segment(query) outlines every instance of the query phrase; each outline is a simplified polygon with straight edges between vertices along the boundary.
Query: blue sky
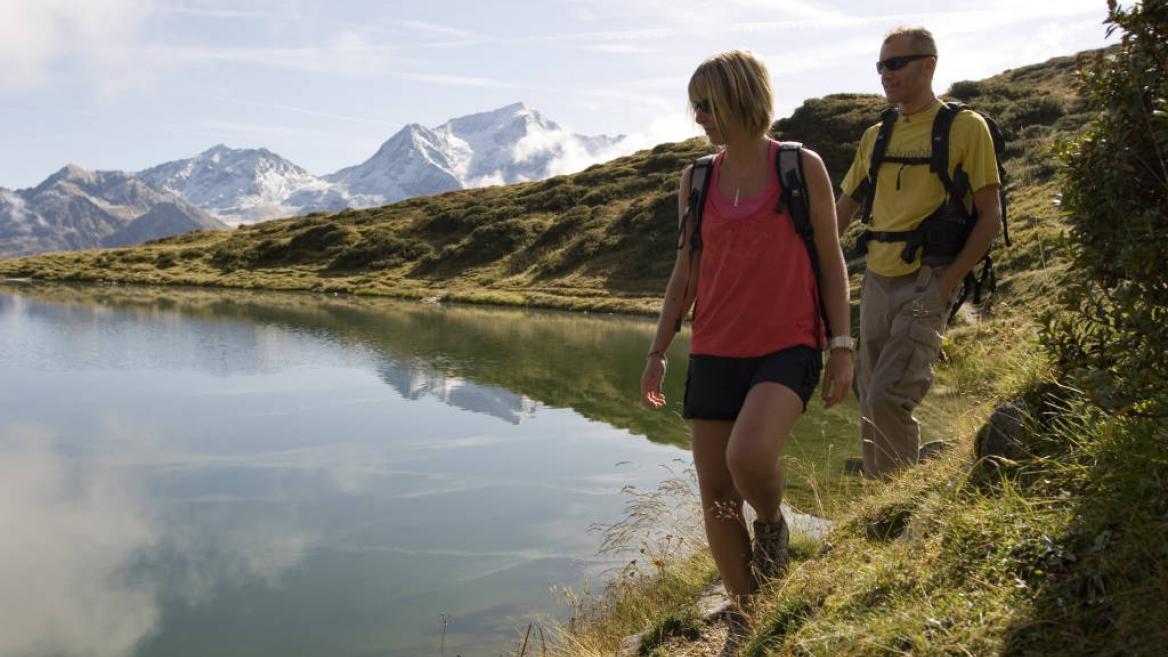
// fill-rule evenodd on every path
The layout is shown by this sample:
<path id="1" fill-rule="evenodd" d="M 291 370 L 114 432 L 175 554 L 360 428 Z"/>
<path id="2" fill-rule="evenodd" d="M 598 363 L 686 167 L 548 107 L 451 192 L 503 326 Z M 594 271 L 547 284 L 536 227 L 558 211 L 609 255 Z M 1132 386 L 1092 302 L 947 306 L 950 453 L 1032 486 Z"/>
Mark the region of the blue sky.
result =
<path id="1" fill-rule="evenodd" d="M 265 146 L 319 175 L 363 161 L 389 136 L 408 122 L 434 126 L 454 117 L 522 101 L 564 126 L 582 134 L 629 134 L 645 146 L 700 134 L 687 119 L 685 87 L 690 72 L 709 54 L 734 47 L 752 50 L 767 61 L 776 87 L 776 118 L 789 114 L 803 99 L 835 92 L 880 92 L 873 66 L 883 33 L 901 23 L 920 23 L 935 31 L 941 54 L 935 88 L 941 93 L 952 81 L 985 77 L 1007 69 L 1104 45 L 1105 0 L 922 2 L 874 0 L 554 0 L 532 1 L 432 0 L 425 2 L 313 0 L 0 0 L 0 188 L 31 187 L 69 161 L 87 168 L 133 170 L 192 155 L 220 142 L 236 148 Z"/>

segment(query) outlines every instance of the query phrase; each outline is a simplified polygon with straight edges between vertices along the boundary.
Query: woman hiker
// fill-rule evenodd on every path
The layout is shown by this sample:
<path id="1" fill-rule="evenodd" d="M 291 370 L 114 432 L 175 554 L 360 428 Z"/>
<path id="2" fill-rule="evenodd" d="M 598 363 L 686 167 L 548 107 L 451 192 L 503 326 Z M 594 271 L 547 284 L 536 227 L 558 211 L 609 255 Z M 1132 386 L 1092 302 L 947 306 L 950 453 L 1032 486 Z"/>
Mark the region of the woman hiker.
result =
<path id="1" fill-rule="evenodd" d="M 837 234 L 832 188 L 822 160 L 812 151 L 800 149 L 820 274 L 818 285 L 809 254 L 810 247 L 795 230 L 789 207 L 779 207 L 781 187 L 775 165 L 779 143 L 766 136 L 771 123 L 772 90 L 766 66 L 750 52 L 732 51 L 711 56 L 695 70 L 687 88 L 696 122 L 719 151 L 714 159 L 703 208 L 690 207 L 692 166 L 683 173 L 679 193 L 680 236 L 677 256 L 641 382 L 642 401 L 658 409 L 666 403 L 661 388 L 667 365 L 666 352 L 681 321 L 697 300 L 682 415 L 689 421 L 708 544 L 733 606 L 728 617 L 731 629 L 724 654 L 734 654 L 745 634 L 752 592 L 786 571 L 789 533 L 780 509 L 784 483 L 781 454 L 791 431 L 820 380 L 823 346 L 829 349 L 821 397 L 829 408 L 844 399 L 852 383 L 854 342 L 851 338 L 846 270 Z M 744 500 L 755 512 L 753 546 L 743 513 Z M 827 323 L 838 332 L 827 345 L 820 313 L 820 294 Z"/>

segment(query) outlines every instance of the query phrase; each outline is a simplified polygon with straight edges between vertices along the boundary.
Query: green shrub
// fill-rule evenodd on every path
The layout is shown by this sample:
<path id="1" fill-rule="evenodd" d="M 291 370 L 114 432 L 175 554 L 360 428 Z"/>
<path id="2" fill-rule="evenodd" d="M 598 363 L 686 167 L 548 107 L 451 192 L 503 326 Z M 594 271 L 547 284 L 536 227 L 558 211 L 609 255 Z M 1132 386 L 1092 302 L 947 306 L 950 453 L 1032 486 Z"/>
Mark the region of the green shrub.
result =
<path id="1" fill-rule="evenodd" d="M 177 262 L 177 257 L 174 251 L 166 251 L 158 254 L 155 260 L 155 266 L 159 268 L 164 269 L 174 266 Z"/>
<path id="2" fill-rule="evenodd" d="M 398 266 L 408 261 L 420 261 L 434 254 L 434 248 L 426 241 L 401 236 L 385 229 L 373 229 L 362 234 L 360 240 L 336 256 L 328 265 L 328 269 L 335 271 L 369 268 L 386 268 Z"/>
<path id="3" fill-rule="evenodd" d="M 1168 61 L 1168 3 L 1158 0 L 1123 9 L 1112 3 L 1107 23 L 1124 31 L 1122 46 L 1114 56 L 1100 54 L 1083 66 L 1080 79 L 1096 113 L 1085 134 L 1064 143 L 1061 151 L 1066 167 L 1062 202 L 1071 230 L 1068 250 L 1079 275 L 1071 279 L 1061 298 L 1064 311 L 1048 320 L 1045 336 L 1061 369 L 1089 392 L 1103 408 L 1161 416 L 1168 415 L 1168 270 L 1162 264 L 1168 249 L 1168 79 L 1164 74 L 1164 63 Z"/>
<path id="4" fill-rule="evenodd" d="M 483 205 L 474 205 L 467 207 L 461 207 L 449 208 L 431 217 L 420 226 L 421 232 L 437 237 L 454 238 L 467 234 L 479 226 L 489 223 L 497 217 L 496 211 Z"/>
<path id="5" fill-rule="evenodd" d="M 1064 104 L 1059 99 L 1049 96 L 1037 96 L 1017 100 L 1005 109 L 998 118 L 1003 129 L 1016 133 L 1026 127 L 1032 125 L 1038 125 L 1047 126 L 1051 125 L 1065 114 Z"/>
<path id="6" fill-rule="evenodd" d="M 591 209 L 584 204 L 573 208 L 552 222 L 549 227 L 542 231 L 531 246 L 533 250 L 553 248 L 561 244 L 571 235 L 578 232 L 582 226 L 592 215 Z"/>
<path id="7" fill-rule="evenodd" d="M 953 83 L 946 95 L 962 101 L 967 102 L 983 94 L 981 81 L 965 80 Z"/>
<path id="8" fill-rule="evenodd" d="M 322 253 L 339 246 L 358 239 L 358 233 L 350 227 L 334 223 L 315 226 L 296 235 L 289 241 L 288 248 L 292 250 L 315 252 Z"/>

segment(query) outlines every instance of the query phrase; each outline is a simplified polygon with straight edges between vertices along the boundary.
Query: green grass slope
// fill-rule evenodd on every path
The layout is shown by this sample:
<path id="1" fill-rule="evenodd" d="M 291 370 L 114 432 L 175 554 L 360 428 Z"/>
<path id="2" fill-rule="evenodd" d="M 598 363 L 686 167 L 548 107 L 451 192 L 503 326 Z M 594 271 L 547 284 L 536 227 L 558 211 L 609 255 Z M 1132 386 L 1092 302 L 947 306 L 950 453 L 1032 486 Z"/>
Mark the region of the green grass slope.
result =
<path id="1" fill-rule="evenodd" d="M 672 266 L 677 224 L 676 197 L 680 172 L 695 158 L 710 151 L 704 140 L 662 145 L 573 174 L 533 183 L 468 190 L 412 199 L 385 207 L 272 221 L 227 232 L 198 232 L 130 248 L 55 254 L 0 261 L 0 275 L 51 280 L 193 285 L 318 291 L 582 309 L 653 313 Z M 1064 58 L 979 81 L 956 84 L 950 95 L 998 116 L 1011 139 L 1010 165 L 1017 173 L 1013 197 L 1024 213 L 1019 220 L 1032 223 L 1054 216 L 1044 185 L 1053 167 L 1041 152 L 1054 134 L 1077 125 L 1079 108 L 1073 89 L 1071 58 Z M 862 130 L 875 121 L 883 100 L 874 96 L 843 94 L 810 100 L 774 127 L 780 138 L 802 141 L 822 154 L 836 183 L 843 176 Z"/>

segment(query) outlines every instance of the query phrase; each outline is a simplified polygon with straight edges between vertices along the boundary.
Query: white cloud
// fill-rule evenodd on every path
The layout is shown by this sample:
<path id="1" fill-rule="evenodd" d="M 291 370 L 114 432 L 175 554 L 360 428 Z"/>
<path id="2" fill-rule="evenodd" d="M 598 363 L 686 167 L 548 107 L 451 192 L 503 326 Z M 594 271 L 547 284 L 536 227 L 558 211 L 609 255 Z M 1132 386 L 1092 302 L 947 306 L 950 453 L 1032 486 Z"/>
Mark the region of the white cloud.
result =
<path id="1" fill-rule="evenodd" d="M 625 152 L 612 156 L 614 157 L 653 147 L 661 143 L 674 142 L 700 136 L 702 132 L 687 113 L 682 111 L 657 115 L 644 131 L 628 135 L 622 143 Z"/>
<path id="2" fill-rule="evenodd" d="M 423 82 L 446 85 L 489 88 L 524 88 L 524 85 L 486 77 L 467 76 L 431 73 L 413 73 L 397 72 L 392 74 L 405 79 Z"/>
<path id="3" fill-rule="evenodd" d="M 461 39 L 475 39 L 480 36 L 471 31 L 455 27 L 416 20 L 398 20 L 398 24 L 413 30 L 445 36 L 455 37 Z"/>
<path id="4" fill-rule="evenodd" d="M 546 175 L 551 176 L 575 173 L 595 164 L 601 163 L 667 142 L 673 142 L 690 138 L 700 134 L 690 117 L 684 112 L 662 114 L 653 119 L 645 131 L 627 135 L 606 148 L 590 152 L 580 140 L 567 131 L 552 133 L 538 133 L 527 136 L 517 144 L 513 153 L 518 161 L 524 161 L 550 152 L 559 153 L 549 161 L 546 168 Z"/>
<path id="5" fill-rule="evenodd" d="M 400 63 L 400 59 L 391 56 L 399 48 L 395 46 L 369 42 L 363 35 L 353 31 L 343 31 L 335 34 L 323 45 L 296 47 L 274 47 L 160 46 L 143 47 L 139 53 L 154 61 L 171 61 L 187 65 L 234 63 L 332 75 L 365 76 L 380 75 L 389 65 Z"/>
<path id="6" fill-rule="evenodd" d="M 52 436 L 41 428 L 0 426 L 0 481 L 4 481 L 4 495 L 0 496 L 0 527 L 5 527 L 0 546 L 0 654 L 127 657 L 139 640 L 153 631 L 159 619 L 155 588 L 147 582 L 127 580 L 126 567 L 159 539 L 140 496 L 105 468 L 73 468 L 52 450 Z"/>
<path id="7" fill-rule="evenodd" d="M 77 58 L 97 67 L 108 63 L 107 56 L 112 46 L 131 40 L 140 27 L 144 17 L 149 13 L 149 0 L 89 0 L 80 3 L 69 0 L 0 0 L 0 88 L 20 88 L 44 83 L 50 76 L 50 70 L 60 59 Z"/>
<path id="8" fill-rule="evenodd" d="M 217 96 L 212 98 L 223 102 L 294 113 L 348 122 L 371 125 L 386 128 L 399 129 L 403 126 L 399 123 L 395 123 L 358 116 L 339 114 L 279 103 L 275 103 L 246 99 Z"/>

